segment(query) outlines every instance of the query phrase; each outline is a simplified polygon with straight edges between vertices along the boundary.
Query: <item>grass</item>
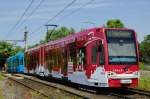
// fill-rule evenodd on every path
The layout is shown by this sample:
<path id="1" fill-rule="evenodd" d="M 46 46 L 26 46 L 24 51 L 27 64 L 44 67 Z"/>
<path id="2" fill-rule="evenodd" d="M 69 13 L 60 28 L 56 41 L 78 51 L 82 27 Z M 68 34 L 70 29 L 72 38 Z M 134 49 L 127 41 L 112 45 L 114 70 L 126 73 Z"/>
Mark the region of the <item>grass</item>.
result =
<path id="1" fill-rule="evenodd" d="M 3 99 L 3 91 L 1 87 L 0 88 L 0 99 Z"/>
<path id="2" fill-rule="evenodd" d="M 142 71 L 140 75 L 141 75 L 140 79 L 139 80 L 138 88 L 140 89 L 149 90 L 150 92 L 150 72 L 147 72 L 147 73 L 143 71 L 150 71 L 150 66 L 148 66 L 145 64 L 141 62 L 140 63 L 140 70 Z"/>
<path id="3" fill-rule="evenodd" d="M 146 71 L 150 71 L 150 62 L 149 64 L 147 63 L 140 62 L 139 66 L 140 68 L 140 70 Z"/>
<path id="4" fill-rule="evenodd" d="M 0 90 L 0 99 L 3 99 L 3 92 L 1 87 Z"/>
<path id="5" fill-rule="evenodd" d="M 3 91 L 1 87 L 3 86 L 0 86 L 0 99 L 1 99 L 5 98 L 3 96 Z M 4 80 L 4 78 L 1 72 L 0 74 L 0 81 Z"/>
<path id="6" fill-rule="evenodd" d="M 150 77 L 143 77 L 139 79 L 139 83 L 138 88 L 140 89 L 149 90 L 150 92 Z"/>
<path id="7" fill-rule="evenodd" d="M 2 73 L 0 73 L 0 80 L 4 80 L 4 77 Z"/>

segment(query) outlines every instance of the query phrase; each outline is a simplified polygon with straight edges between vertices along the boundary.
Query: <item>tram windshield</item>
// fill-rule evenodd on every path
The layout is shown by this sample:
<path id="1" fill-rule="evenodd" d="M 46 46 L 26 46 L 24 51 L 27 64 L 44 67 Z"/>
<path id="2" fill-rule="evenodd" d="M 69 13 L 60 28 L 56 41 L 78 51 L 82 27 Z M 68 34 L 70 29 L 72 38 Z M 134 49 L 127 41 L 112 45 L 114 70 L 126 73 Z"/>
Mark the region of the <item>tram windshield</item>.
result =
<path id="1" fill-rule="evenodd" d="M 106 30 L 106 34 L 108 46 L 109 62 L 111 64 L 133 64 L 137 63 L 136 47 L 135 41 L 134 32 L 130 30 Z"/>

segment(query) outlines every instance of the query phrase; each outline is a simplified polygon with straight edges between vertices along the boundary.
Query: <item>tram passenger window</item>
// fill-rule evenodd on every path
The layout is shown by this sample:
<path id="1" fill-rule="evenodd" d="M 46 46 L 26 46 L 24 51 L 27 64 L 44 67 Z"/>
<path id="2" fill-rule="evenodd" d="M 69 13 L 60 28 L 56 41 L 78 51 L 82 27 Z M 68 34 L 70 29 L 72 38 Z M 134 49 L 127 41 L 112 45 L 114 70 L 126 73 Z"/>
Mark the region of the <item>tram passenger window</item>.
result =
<path id="1" fill-rule="evenodd" d="M 33 54 L 31 54 L 30 58 L 31 56 L 31 67 L 32 65 L 31 69 L 32 68 L 34 64 L 33 63 L 34 59 L 33 58 Z"/>
<path id="2" fill-rule="evenodd" d="M 49 63 L 49 58 L 48 54 L 50 53 L 46 53 L 46 66 L 49 66 L 50 62 Z"/>
<path id="3" fill-rule="evenodd" d="M 57 64 L 57 56 L 56 49 L 53 54 L 54 54 L 53 58 L 54 56 L 54 65 L 56 68 Z"/>
<path id="4" fill-rule="evenodd" d="M 86 55 L 86 51 L 85 47 L 81 47 L 83 48 L 79 48 L 78 51 L 77 55 L 78 61 L 78 65 L 85 65 L 86 56 L 84 55 Z"/>
<path id="5" fill-rule="evenodd" d="M 53 55 L 53 65 L 55 68 L 56 64 L 56 52 L 54 50 Z"/>
<path id="6" fill-rule="evenodd" d="M 23 58 L 21 58 L 20 61 L 20 65 L 23 65 Z"/>
<path id="7" fill-rule="evenodd" d="M 26 53 L 25 55 L 25 59 L 24 57 L 25 65 L 26 67 L 28 63 L 28 57 Z"/>
<path id="8" fill-rule="evenodd" d="M 74 65 L 76 61 L 76 49 L 74 48 L 70 48 L 70 57 L 69 61 L 72 62 L 73 62 Z"/>
<path id="9" fill-rule="evenodd" d="M 50 64 L 49 64 L 51 68 L 53 65 L 53 57 L 52 59 L 53 55 L 52 57 L 52 51 L 50 49 L 49 54 L 49 58 Z"/>
<path id="10" fill-rule="evenodd" d="M 53 54 L 52 50 L 49 50 L 48 57 L 48 70 L 51 71 L 53 66 Z"/>
<path id="11" fill-rule="evenodd" d="M 37 66 L 37 57 L 35 52 L 35 57 L 34 62 L 35 60 L 35 66 Z"/>
<path id="12" fill-rule="evenodd" d="M 92 53 L 91 57 L 92 61 L 92 64 L 96 64 L 96 61 L 98 53 L 98 48 L 99 47 L 95 46 L 93 47 L 92 48 Z"/>
<path id="13" fill-rule="evenodd" d="M 30 62 L 30 58 L 29 54 L 26 54 L 26 59 L 25 57 L 26 62 L 26 66 L 29 66 Z"/>
<path id="14" fill-rule="evenodd" d="M 101 45 L 99 46 L 100 58 L 100 65 L 103 65 L 104 63 L 104 49 L 103 45 Z"/>
<path id="15" fill-rule="evenodd" d="M 19 64 L 19 58 L 17 58 L 16 61 L 16 66 L 20 65 Z"/>
<path id="16" fill-rule="evenodd" d="M 58 67 L 60 67 L 61 63 L 61 53 L 59 48 L 58 51 L 58 55 L 57 53 L 58 61 Z"/>
<path id="17" fill-rule="evenodd" d="M 61 67 L 63 72 L 66 72 L 67 70 L 67 49 L 66 48 L 62 48 L 62 58 L 63 56 L 62 63 L 62 67 Z"/>
<path id="18" fill-rule="evenodd" d="M 34 54 L 34 67 L 36 67 L 36 54 Z"/>

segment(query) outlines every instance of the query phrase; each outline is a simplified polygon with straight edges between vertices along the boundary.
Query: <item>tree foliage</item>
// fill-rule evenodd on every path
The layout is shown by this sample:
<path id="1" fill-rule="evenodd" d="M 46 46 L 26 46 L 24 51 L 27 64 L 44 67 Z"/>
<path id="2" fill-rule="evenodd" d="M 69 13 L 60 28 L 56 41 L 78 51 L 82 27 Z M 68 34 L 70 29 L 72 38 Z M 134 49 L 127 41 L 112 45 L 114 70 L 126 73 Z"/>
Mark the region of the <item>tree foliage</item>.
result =
<path id="1" fill-rule="evenodd" d="M 12 48 L 12 44 L 2 41 L 0 43 L 0 52 L 2 52 L 8 50 Z"/>
<path id="2" fill-rule="evenodd" d="M 125 27 L 122 21 L 118 19 L 111 19 L 107 21 L 106 26 L 103 27 L 112 28 L 124 28 Z"/>
<path id="3" fill-rule="evenodd" d="M 147 35 L 144 39 L 140 44 L 140 53 L 141 59 L 140 57 L 141 61 L 148 63 L 150 63 L 150 35 Z"/>
<path id="4" fill-rule="evenodd" d="M 49 30 L 48 33 L 48 40 L 55 40 L 59 38 L 61 38 L 72 34 L 76 31 L 72 28 L 63 27 L 59 28 L 55 30 Z M 45 39 L 46 41 L 46 38 Z"/>
<path id="5" fill-rule="evenodd" d="M 11 56 L 16 54 L 16 53 L 20 51 L 24 51 L 24 49 L 19 46 L 15 46 L 14 48 L 13 44 L 3 41 L 0 41 L 0 53 L 2 54 L 6 54 L 6 53 Z"/>
<path id="6" fill-rule="evenodd" d="M 62 26 L 64 27 L 61 27 L 57 29 L 48 30 L 48 41 L 50 41 L 58 39 L 66 36 L 71 35 L 75 33 L 75 30 L 73 28 L 69 28 Z M 39 45 L 47 42 L 47 36 L 45 36 L 44 40 L 40 40 L 40 42 L 31 46 L 28 47 L 31 48 L 35 47 Z M 45 34 L 47 34 L 46 32 Z"/>

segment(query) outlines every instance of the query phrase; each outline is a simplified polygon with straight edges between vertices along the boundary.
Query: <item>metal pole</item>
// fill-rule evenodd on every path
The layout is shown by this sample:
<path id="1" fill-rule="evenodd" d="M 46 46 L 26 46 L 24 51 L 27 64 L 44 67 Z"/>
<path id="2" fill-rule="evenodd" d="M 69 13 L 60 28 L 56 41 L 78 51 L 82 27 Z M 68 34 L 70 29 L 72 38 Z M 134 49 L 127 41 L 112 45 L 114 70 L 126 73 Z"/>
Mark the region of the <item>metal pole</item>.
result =
<path id="1" fill-rule="evenodd" d="M 48 42 L 48 26 L 46 26 L 47 28 L 46 38 L 46 42 Z"/>
<path id="2" fill-rule="evenodd" d="M 45 25 L 47 29 L 46 38 L 46 42 L 50 41 L 48 39 L 48 27 L 50 26 L 54 27 L 50 35 L 50 37 L 52 33 L 57 26 L 58 28 L 58 25 L 51 24 L 47 24 Z"/>
<path id="3" fill-rule="evenodd" d="M 25 45 L 25 50 L 26 52 L 28 48 L 27 45 L 27 36 L 28 32 L 27 31 L 27 27 L 25 27 L 24 37 Z"/>

